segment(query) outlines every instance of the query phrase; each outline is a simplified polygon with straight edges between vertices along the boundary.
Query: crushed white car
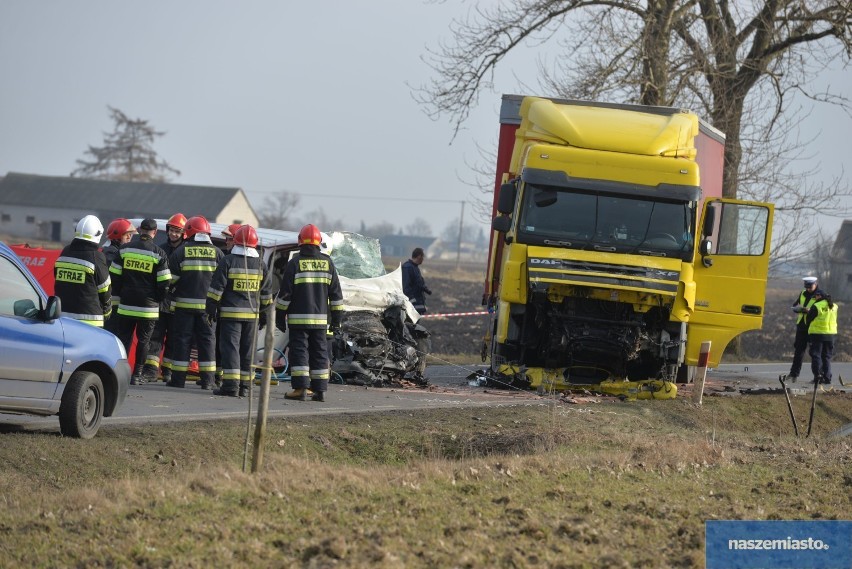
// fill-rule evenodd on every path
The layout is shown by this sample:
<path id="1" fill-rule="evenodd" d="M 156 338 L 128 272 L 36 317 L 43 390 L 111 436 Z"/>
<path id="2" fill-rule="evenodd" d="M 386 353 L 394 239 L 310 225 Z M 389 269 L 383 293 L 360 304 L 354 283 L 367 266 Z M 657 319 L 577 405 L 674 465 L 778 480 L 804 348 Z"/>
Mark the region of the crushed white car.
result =
<path id="1" fill-rule="evenodd" d="M 402 290 L 401 266 L 389 273 L 384 269 L 378 240 L 347 232 L 323 233 L 323 248 L 331 257 L 339 273 L 344 300 L 344 315 L 340 333 L 330 337 L 333 380 L 344 383 L 377 387 L 399 385 L 405 380 L 421 386 L 428 384 L 423 374 L 431 344 L 428 331 L 419 322 L 420 316 Z M 257 228 L 261 254 L 276 283 L 280 281 L 287 261 L 298 248 L 298 233 L 290 231 Z M 285 355 L 289 334 L 274 330 L 274 342 L 279 370 L 281 357 Z M 223 224 L 210 223 L 212 240 L 217 246 L 224 247 Z M 156 242 L 164 243 L 166 221 L 159 218 Z M 263 347 L 258 350 L 258 364 L 263 361 Z M 265 333 L 258 333 L 258 345 L 262 344 Z M 142 219 L 130 219 L 137 227 Z"/>

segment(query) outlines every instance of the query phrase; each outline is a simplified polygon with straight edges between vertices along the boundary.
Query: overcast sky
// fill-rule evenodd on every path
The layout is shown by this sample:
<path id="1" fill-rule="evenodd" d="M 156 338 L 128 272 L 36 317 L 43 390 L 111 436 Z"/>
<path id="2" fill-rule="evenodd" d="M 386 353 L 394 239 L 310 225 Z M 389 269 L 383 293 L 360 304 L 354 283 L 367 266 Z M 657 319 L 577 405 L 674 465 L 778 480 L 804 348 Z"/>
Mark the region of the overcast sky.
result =
<path id="1" fill-rule="evenodd" d="M 455 2 L 436 3 L 419 0 L 369 0 L 320 3 L 269 0 L 91 1 L 1 0 L 0 13 L 0 171 L 63 176 L 72 172 L 88 145 L 101 146 L 104 132 L 113 130 L 107 108 L 109 104 L 168 133 L 153 146 L 160 156 L 182 172 L 176 183 L 241 187 L 257 210 L 265 197 L 285 190 L 301 194 L 301 212 L 323 208 L 331 220 L 343 220 L 349 229 L 386 220 L 402 228 L 422 216 L 437 234 L 460 215 L 460 202 L 481 196 L 463 181 L 476 178 L 469 165 L 482 162 L 479 148 L 494 150 L 501 93 L 519 93 L 518 80 L 535 85 L 535 53 L 513 55 L 495 79 L 495 91 L 482 93 L 479 104 L 455 140 L 448 120 L 432 122 L 412 98 L 411 87 L 427 83 L 432 72 L 420 59 L 426 48 L 448 38 L 451 18 L 464 15 L 472 4 Z M 852 121 L 835 110 L 816 110 L 804 135 L 817 137 L 814 148 L 826 178 L 852 172 L 849 143 Z M 824 79 L 852 96 L 852 74 L 836 70 Z M 466 223 L 480 222 L 466 206 Z M 826 220 L 827 227 L 839 226 L 839 221 Z"/>

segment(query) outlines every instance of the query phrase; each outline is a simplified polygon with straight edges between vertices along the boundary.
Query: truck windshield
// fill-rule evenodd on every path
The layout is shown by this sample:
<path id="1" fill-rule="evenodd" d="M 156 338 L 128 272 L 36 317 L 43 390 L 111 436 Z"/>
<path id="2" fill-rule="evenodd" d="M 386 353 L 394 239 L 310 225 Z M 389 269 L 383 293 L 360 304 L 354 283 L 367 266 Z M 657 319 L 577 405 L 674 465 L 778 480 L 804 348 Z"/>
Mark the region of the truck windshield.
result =
<path id="1" fill-rule="evenodd" d="M 693 244 L 692 223 L 694 211 L 689 202 L 665 201 L 621 195 L 570 190 L 546 186 L 527 185 L 524 193 L 517 230 L 517 240 L 521 243 L 657 256 L 690 258 Z"/>

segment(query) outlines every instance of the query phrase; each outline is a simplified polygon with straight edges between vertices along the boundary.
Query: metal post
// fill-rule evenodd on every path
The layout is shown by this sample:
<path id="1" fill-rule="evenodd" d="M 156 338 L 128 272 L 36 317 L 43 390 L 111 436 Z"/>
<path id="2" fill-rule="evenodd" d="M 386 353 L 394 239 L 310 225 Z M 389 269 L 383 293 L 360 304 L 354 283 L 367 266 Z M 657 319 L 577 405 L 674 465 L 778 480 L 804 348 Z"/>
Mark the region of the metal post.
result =
<path id="1" fill-rule="evenodd" d="M 274 349 L 275 308 L 273 303 L 266 307 L 266 329 L 264 347 L 264 358 L 261 379 L 261 389 L 258 404 L 258 410 L 254 436 L 254 443 L 251 472 L 256 474 L 262 466 L 264 442 L 266 431 L 271 378 L 271 372 Z"/>
<path id="2" fill-rule="evenodd" d="M 701 343 L 698 366 L 696 378 L 695 387 L 693 394 L 693 404 L 702 405 L 704 387 L 706 378 L 707 368 L 709 360 L 711 345 L 711 341 L 705 341 Z"/>

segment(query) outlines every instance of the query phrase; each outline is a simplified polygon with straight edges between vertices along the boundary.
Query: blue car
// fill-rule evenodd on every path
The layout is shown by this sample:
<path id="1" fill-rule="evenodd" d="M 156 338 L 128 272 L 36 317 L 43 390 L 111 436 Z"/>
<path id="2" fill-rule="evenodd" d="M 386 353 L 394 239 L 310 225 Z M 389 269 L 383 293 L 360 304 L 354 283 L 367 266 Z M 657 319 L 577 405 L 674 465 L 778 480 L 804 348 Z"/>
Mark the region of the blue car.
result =
<path id="1" fill-rule="evenodd" d="M 7 244 L 0 243 L 0 413 L 28 414 L 59 417 L 60 429 L 63 435 L 88 439 L 97 433 L 103 417 L 114 415 L 125 399 L 131 374 L 124 346 L 111 332 L 61 316 L 61 300 L 54 296 L 48 297 L 38 282 Z"/>

